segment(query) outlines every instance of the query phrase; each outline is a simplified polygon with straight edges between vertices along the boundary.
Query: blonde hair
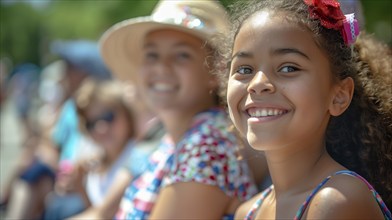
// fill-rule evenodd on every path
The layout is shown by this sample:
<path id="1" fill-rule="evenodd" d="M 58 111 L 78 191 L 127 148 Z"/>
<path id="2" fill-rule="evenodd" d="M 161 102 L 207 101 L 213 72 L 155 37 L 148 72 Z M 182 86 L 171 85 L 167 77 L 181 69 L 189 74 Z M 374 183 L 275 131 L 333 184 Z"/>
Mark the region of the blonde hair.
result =
<path id="1" fill-rule="evenodd" d="M 78 116 L 79 116 L 79 126 L 83 132 L 86 132 L 86 113 L 88 108 L 92 103 L 96 102 L 100 102 L 107 105 L 120 108 L 124 111 L 131 129 L 129 136 L 131 139 L 135 134 L 135 119 L 134 112 L 131 107 L 124 98 L 124 92 L 122 84 L 115 81 L 107 80 L 97 80 L 89 78 L 84 81 L 79 89 L 76 94 L 76 98 L 75 98 Z"/>

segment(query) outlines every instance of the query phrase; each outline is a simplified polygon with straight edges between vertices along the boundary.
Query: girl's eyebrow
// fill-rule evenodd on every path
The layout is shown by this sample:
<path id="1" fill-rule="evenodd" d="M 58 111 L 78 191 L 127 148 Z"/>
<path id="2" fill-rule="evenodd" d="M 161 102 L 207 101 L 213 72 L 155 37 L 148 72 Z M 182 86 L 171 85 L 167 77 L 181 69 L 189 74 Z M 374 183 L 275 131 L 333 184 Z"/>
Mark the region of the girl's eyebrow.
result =
<path id="1" fill-rule="evenodd" d="M 293 53 L 301 56 L 307 59 L 307 60 L 311 60 L 310 59 L 306 54 L 295 48 L 280 48 L 272 50 L 272 55 L 281 55 Z"/>
<path id="2" fill-rule="evenodd" d="M 240 51 L 236 53 L 232 56 L 231 60 L 233 60 L 235 58 L 252 58 L 253 56 L 253 54 L 248 52 L 242 51 Z"/>
<path id="3" fill-rule="evenodd" d="M 143 49 L 154 47 L 156 45 L 153 43 L 147 43 L 143 45 Z"/>
<path id="4" fill-rule="evenodd" d="M 298 49 L 294 48 L 276 48 L 278 49 L 273 49 L 271 53 L 273 55 L 281 55 L 293 53 L 301 56 L 307 59 L 308 60 L 310 60 L 309 56 L 308 56 L 304 53 Z M 235 58 L 252 58 L 253 56 L 253 54 L 249 52 L 241 51 L 239 51 L 232 56 L 231 60 L 233 60 Z"/>
<path id="5" fill-rule="evenodd" d="M 201 48 L 202 47 L 195 46 L 195 45 L 184 42 L 180 42 L 176 43 L 172 46 L 175 48 L 189 48 L 193 50 L 200 50 Z"/>

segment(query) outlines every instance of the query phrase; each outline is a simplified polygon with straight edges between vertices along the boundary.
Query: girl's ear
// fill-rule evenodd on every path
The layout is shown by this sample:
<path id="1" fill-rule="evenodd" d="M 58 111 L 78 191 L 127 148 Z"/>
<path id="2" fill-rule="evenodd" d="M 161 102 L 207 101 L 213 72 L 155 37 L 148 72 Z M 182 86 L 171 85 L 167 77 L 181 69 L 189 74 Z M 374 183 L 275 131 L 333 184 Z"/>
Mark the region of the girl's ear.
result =
<path id="1" fill-rule="evenodd" d="M 354 82 L 352 78 L 351 77 L 347 77 L 339 82 L 336 88 L 334 96 L 330 105 L 329 111 L 332 116 L 338 116 L 342 114 L 349 106 L 351 102 L 353 96 L 354 88 Z"/>

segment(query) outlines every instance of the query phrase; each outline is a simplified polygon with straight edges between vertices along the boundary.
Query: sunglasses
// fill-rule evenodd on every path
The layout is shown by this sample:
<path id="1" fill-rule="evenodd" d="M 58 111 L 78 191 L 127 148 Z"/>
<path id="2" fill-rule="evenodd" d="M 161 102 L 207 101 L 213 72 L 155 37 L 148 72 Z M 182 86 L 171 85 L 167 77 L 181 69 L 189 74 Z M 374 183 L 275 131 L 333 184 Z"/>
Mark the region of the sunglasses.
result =
<path id="1" fill-rule="evenodd" d="M 111 123 L 114 121 L 115 117 L 115 113 L 112 111 L 107 111 L 105 112 L 99 116 L 92 120 L 87 120 L 86 123 L 86 128 L 89 132 L 93 131 L 96 125 L 99 121 L 103 121 L 110 124 Z"/>

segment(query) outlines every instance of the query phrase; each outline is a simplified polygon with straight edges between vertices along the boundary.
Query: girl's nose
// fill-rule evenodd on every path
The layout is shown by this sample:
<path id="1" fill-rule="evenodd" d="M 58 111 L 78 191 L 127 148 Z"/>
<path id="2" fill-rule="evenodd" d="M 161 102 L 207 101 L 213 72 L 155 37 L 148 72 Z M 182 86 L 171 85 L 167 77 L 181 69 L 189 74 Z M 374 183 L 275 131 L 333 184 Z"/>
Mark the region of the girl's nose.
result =
<path id="1" fill-rule="evenodd" d="M 169 59 L 167 58 L 162 58 L 159 62 L 155 67 L 155 72 L 158 74 L 162 75 L 166 75 L 172 73 L 172 65 Z"/>
<path id="2" fill-rule="evenodd" d="M 263 72 L 262 71 L 258 71 L 254 76 L 250 82 L 248 86 L 248 91 L 249 93 L 260 94 L 264 92 L 272 93 L 275 92 L 275 87 L 271 82 L 267 75 Z"/>

